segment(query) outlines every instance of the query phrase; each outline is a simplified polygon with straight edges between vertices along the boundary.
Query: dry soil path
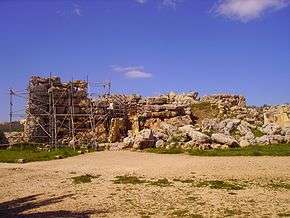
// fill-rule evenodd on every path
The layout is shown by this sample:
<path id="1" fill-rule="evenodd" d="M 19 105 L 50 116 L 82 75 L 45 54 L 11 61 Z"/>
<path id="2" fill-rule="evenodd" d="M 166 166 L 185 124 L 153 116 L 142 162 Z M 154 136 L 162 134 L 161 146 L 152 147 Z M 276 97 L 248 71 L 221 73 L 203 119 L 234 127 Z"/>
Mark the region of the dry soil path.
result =
<path id="1" fill-rule="evenodd" d="M 242 216 L 283 216 L 290 215 L 290 157 L 196 157 L 182 154 L 176 155 L 157 154 L 123 151 L 121 152 L 106 152 L 92 153 L 66 159 L 43 162 L 38 162 L 23 164 L 0 164 L 0 216 L 3 215 L 36 217 L 40 216 L 51 217 L 59 216 L 74 217 L 161 217 L 183 216 L 200 217 L 233 215 Z M 125 175 L 134 176 L 145 182 L 138 184 L 115 184 L 116 177 Z M 72 178 L 87 174 L 97 177 L 92 179 L 92 183 L 80 184 L 74 184 Z M 162 184 L 165 178 L 168 183 Z M 243 189 L 235 190 L 237 186 Z"/>

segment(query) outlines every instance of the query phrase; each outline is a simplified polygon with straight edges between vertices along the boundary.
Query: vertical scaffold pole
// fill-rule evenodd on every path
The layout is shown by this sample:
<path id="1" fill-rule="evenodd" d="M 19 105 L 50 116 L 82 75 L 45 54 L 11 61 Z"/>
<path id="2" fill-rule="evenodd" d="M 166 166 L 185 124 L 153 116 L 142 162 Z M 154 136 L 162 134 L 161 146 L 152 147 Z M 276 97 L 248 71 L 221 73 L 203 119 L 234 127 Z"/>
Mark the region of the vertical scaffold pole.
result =
<path id="1" fill-rule="evenodd" d="M 75 149 L 75 133 L 74 118 L 74 89 L 73 80 L 74 82 L 73 77 L 71 83 L 70 98 L 70 110 L 71 126 L 71 131 L 73 148 Z"/>
<path id="2" fill-rule="evenodd" d="M 13 95 L 14 93 L 12 89 L 10 87 L 9 92 L 10 98 L 10 102 L 9 106 L 10 104 L 9 117 L 10 127 L 10 131 L 12 131 L 13 114 Z"/>

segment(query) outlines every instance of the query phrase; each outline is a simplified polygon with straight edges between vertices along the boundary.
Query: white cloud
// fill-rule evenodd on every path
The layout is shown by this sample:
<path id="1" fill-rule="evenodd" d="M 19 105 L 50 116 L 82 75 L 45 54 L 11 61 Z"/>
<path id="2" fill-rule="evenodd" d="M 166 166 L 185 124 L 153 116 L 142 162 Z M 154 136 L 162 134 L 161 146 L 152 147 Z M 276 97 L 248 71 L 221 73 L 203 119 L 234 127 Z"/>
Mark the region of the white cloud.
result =
<path id="1" fill-rule="evenodd" d="M 259 18 L 265 11 L 272 10 L 276 10 L 280 9 L 289 5 L 289 0 L 220 0 L 214 8 L 213 10 L 219 15 L 225 16 L 229 18 L 239 20 L 243 22 L 247 22 L 254 19 Z"/>
<path id="2" fill-rule="evenodd" d="M 176 9 L 177 4 L 181 2 L 182 1 L 184 0 L 152 0 L 152 2 L 156 2 L 162 6 L 164 7 L 168 7 L 171 8 Z M 133 0 L 138 3 L 143 4 L 147 3 L 150 0 Z"/>
<path id="3" fill-rule="evenodd" d="M 147 79 L 152 77 L 153 76 L 152 74 L 145 71 L 143 67 L 134 66 L 132 67 L 122 67 L 114 66 L 113 69 L 115 72 L 119 72 L 123 74 L 126 77 L 132 79 Z"/>
<path id="4" fill-rule="evenodd" d="M 144 4 L 148 1 L 146 0 L 136 0 L 134 1 L 141 4 Z"/>
<path id="5" fill-rule="evenodd" d="M 66 17 L 79 16 L 79 17 L 83 15 L 83 11 L 80 4 L 68 2 L 65 2 L 61 5 L 63 6 L 56 11 L 56 12 L 59 16 Z"/>
<path id="6" fill-rule="evenodd" d="M 166 7 L 170 7 L 171 8 L 176 9 L 176 6 L 178 2 L 181 2 L 178 0 L 162 0 L 162 5 Z"/>

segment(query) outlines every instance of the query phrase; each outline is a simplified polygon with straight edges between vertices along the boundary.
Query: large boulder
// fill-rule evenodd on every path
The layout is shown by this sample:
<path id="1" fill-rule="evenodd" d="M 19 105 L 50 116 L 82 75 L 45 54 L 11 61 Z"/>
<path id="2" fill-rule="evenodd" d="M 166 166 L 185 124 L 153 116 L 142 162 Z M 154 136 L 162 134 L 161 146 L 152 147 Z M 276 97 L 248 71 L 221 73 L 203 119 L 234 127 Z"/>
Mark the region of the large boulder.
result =
<path id="1" fill-rule="evenodd" d="M 237 147 L 238 145 L 238 143 L 232 136 L 223 134 L 221 133 L 214 133 L 216 134 L 212 134 L 211 138 L 214 142 L 222 144 L 225 144 L 229 146 L 230 147 Z"/>
<path id="2" fill-rule="evenodd" d="M 192 123 L 191 117 L 188 115 L 184 115 L 186 116 L 180 116 L 168 119 L 165 119 L 164 122 L 166 122 L 168 124 L 172 125 L 176 127 L 181 127 L 187 125 L 191 125 Z"/>
<path id="3" fill-rule="evenodd" d="M 251 145 L 250 141 L 246 139 L 243 139 L 239 141 L 240 148 L 241 147 L 247 147 Z"/>
<path id="4" fill-rule="evenodd" d="M 211 149 L 211 144 L 209 143 L 197 143 L 196 141 L 192 140 L 191 141 L 181 144 L 181 148 L 185 150 L 198 149 L 202 150 L 206 150 Z"/>
<path id="5" fill-rule="evenodd" d="M 144 129 L 135 137 L 134 142 L 133 148 L 136 149 L 142 149 L 149 148 L 154 146 L 156 142 L 156 138 L 154 137 L 153 132 L 151 129 Z"/>
<path id="6" fill-rule="evenodd" d="M 144 128 L 153 129 L 159 129 L 160 127 L 160 123 L 162 122 L 161 119 L 157 118 L 150 118 L 152 119 L 147 119 L 144 124 Z"/>
<path id="7" fill-rule="evenodd" d="M 201 128 L 203 132 L 218 132 L 219 130 L 219 119 L 215 118 L 211 119 L 209 118 L 205 118 L 201 123 Z"/>
<path id="8" fill-rule="evenodd" d="M 176 133 L 170 136 L 167 141 L 170 142 L 185 142 L 190 141 L 191 138 L 189 136 L 186 132 L 176 132 Z"/>
<path id="9" fill-rule="evenodd" d="M 279 125 L 273 123 L 269 123 L 269 124 L 264 125 L 261 129 L 262 132 L 268 135 L 279 135 L 281 133 L 282 129 Z"/>
<path id="10" fill-rule="evenodd" d="M 174 134 L 178 129 L 177 127 L 172 125 L 165 122 L 162 122 L 160 125 L 160 129 L 164 131 L 165 134 L 170 135 Z"/>
<path id="11" fill-rule="evenodd" d="M 187 126 L 180 127 L 179 130 L 180 131 L 187 134 L 190 138 L 191 139 L 191 143 L 197 145 L 208 143 L 211 141 L 210 137 L 207 135 L 198 131 L 196 131 L 192 125 L 185 125 Z"/>
<path id="12" fill-rule="evenodd" d="M 290 130 L 287 130 L 285 134 L 285 139 L 286 143 L 290 143 Z"/>
<path id="13" fill-rule="evenodd" d="M 158 148 L 163 148 L 165 146 L 165 142 L 161 139 L 157 141 L 155 147 Z"/>
<path id="14" fill-rule="evenodd" d="M 108 135 L 106 126 L 102 123 L 100 124 L 98 124 L 95 129 L 94 134 L 97 139 L 97 140 L 99 143 L 103 143 L 108 141 Z"/>
<path id="15" fill-rule="evenodd" d="M 126 123 L 124 119 L 122 118 L 114 118 L 111 120 L 111 124 L 109 134 L 109 142 L 112 143 L 119 142 L 124 138 L 127 133 Z"/>
<path id="16" fill-rule="evenodd" d="M 264 135 L 264 136 L 256 138 L 256 140 L 257 144 L 264 145 L 273 144 L 284 143 L 285 141 L 285 137 L 280 135 Z"/>
<path id="17" fill-rule="evenodd" d="M 244 136 L 244 135 L 251 134 L 252 132 L 250 127 L 252 126 L 248 123 L 244 121 L 243 121 L 237 126 L 237 130 L 238 130 L 240 134 Z"/>

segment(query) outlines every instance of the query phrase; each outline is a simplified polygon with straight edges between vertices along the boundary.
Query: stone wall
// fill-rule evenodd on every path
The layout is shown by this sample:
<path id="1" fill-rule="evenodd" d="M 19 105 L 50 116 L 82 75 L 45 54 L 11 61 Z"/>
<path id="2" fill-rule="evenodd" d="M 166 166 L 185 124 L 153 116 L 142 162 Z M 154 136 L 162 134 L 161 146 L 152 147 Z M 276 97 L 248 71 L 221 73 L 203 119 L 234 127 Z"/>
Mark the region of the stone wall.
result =
<path id="1" fill-rule="evenodd" d="M 290 132 L 283 127 L 289 127 L 289 105 L 284 107 L 247 107 L 245 97 L 238 95 L 220 94 L 199 98 L 197 92 L 191 92 L 178 94 L 173 92 L 153 97 L 143 97 L 139 95 L 109 95 L 96 98 L 89 98 L 87 90 L 87 83 L 83 81 L 75 81 L 71 83 L 62 83 L 58 77 L 48 78 L 32 77 L 29 84 L 29 96 L 24 135 L 27 141 L 35 141 L 49 142 L 48 135 L 44 132 L 52 133 L 51 110 L 54 100 L 56 114 L 57 136 L 57 143 L 68 145 L 79 145 L 99 143 L 110 143 L 123 142 L 118 144 L 118 148 L 142 148 L 149 146 L 176 146 L 180 144 L 185 148 L 210 148 L 231 146 L 262 143 L 286 141 L 286 137 L 290 138 Z M 74 106 L 74 124 L 76 129 L 74 140 L 70 131 L 71 124 L 70 113 L 72 102 Z M 270 135 L 267 137 L 258 138 L 264 135 Z"/>
<path id="2" fill-rule="evenodd" d="M 285 127 L 290 128 L 290 105 L 282 105 L 280 106 L 272 107 L 268 108 L 266 112 L 264 114 L 264 124 L 268 124 L 273 123 L 278 125 L 282 127 Z"/>

